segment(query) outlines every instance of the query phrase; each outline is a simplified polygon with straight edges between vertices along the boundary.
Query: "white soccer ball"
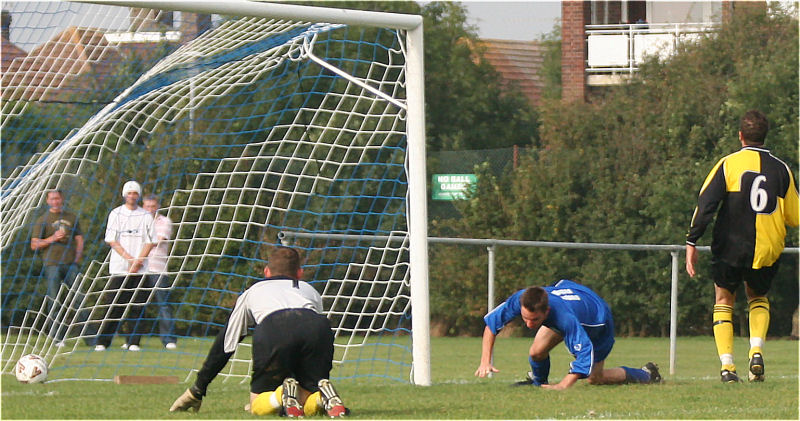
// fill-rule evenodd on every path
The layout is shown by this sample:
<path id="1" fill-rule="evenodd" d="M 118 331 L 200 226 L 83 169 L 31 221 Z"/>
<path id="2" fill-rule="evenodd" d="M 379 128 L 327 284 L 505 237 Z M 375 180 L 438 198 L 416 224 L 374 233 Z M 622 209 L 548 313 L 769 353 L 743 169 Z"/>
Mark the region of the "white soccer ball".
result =
<path id="1" fill-rule="evenodd" d="M 19 382 L 29 384 L 44 382 L 46 380 L 48 373 L 48 367 L 46 361 L 40 356 L 33 354 L 28 354 L 23 356 L 18 360 L 15 372 L 16 377 Z"/>

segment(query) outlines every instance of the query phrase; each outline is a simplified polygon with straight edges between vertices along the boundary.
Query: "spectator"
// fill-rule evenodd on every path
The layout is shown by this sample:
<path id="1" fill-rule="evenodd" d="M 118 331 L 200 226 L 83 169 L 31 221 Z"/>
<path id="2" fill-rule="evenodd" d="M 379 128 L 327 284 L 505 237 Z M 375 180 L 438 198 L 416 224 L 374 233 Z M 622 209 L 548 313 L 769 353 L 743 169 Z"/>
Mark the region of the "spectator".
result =
<path id="1" fill-rule="evenodd" d="M 95 351 L 105 351 L 111 343 L 125 310 L 129 306 L 127 319 L 133 322 L 132 333 L 123 348 L 133 351 L 140 351 L 140 319 L 149 295 L 144 274 L 147 272 L 147 257 L 155 244 L 153 232 L 153 217 L 137 204 L 142 190 L 136 181 L 128 181 L 123 186 L 122 193 L 125 203 L 110 212 L 106 228 L 105 241 L 112 249 L 109 267 L 110 277 L 101 300 L 102 305 L 108 305 L 108 309 L 98 334 Z"/>
<path id="2" fill-rule="evenodd" d="M 50 210 L 37 218 L 31 240 L 31 250 L 39 251 L 43 262 L 43 269 L 47 283 L 47 295 L 52 301 L 48 301 L 48 308 L 52 309 L 62 283 L 71 289 L 78 273 L 78 265 L 82 258 L 84 246 L 84 239 L 79 225 L 79 221 L 76 215 L 63 209 L 64 205 L 63 193 L 59 190 L 51 190 L 46 193 L 46 201 Z M 53 334 L 59 348 L 65 346 L 63 340 L 67 332 L 54 324 L 53 328 L 57 331 Z M 77 323 L 85 323 L 89 317 L 88 308 L 77 312 Z M 77 296 L 74 302 L 80 303 L 84 295 L 76 291 Z M 88 346 L 91 341 L 85 340 Z"/>
<path id="3" fill-rule="evenodd" d="M 168 217 L 158 213 L 159 205 L 159 200 L 157 196 L 150 194 L 143 199 L 143 208 L 152 215 L 154 222 L 154 229 L 156 245 L 152 249 L 148 257 L 148 265 L 147 286 L 154 289 L 154 295 L 155 303 L 158 307 L 158 323 L 161 340 L 166 349 L 173 350 L 177 348 L 174 332 L 174 320 L 171 306 L 168 301 L 171 285 L 167 272 L 167 259 L 169 255 L 169 242 L 173 233 L 172 221 Z"/>

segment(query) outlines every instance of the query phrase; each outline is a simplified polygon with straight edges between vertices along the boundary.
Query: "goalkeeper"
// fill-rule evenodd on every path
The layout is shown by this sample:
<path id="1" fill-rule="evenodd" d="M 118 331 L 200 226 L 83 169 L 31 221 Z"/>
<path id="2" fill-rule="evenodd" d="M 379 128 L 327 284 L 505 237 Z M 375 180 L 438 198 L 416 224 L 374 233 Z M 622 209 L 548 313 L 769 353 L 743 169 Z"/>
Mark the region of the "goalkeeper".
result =
<path id="1" fill-rule="evenodd" d="M 246 335 L 249 326 L 254 326 L 252 346 L 253 370 L 251 381 L 250 406 L 252 413 L 260 415 L 282 408 L 283 414 L 292 417 L 300 417 L 311 408 L 315 411 L 323 408 L 330 417 L 345 416 L 348 412 L 328 379 L 332 364 L 334 349 L 334 336 L 327 319 L 322 313 L 322 300 L 320 294 L 309 284 L 299 280 L 303 275 L 298 252 L 292 248 L 278 247 L 270 255 L 268 264 L 264 270 L 266 278 L 256 282 L 239 296 L 226 324 L 217 336 L 197 376 L 195 383 L 174 402 L 169 411 L 199 410 L 209 384 L 224 367 L 235 351 L 238 344 Z M 275 394 L 279 387 L 283 390 Z"/>
<path id="2" fill-rule="evenodd" d="M 532 369 L 526 380 L 516 385 L 532 385 L 559 390 L 568 388 L 584 377 L 591 384 L 658 383 L 661 379 L 657 366 L 649 361 L 643 368 L 619 367 L 604 370 L 604 361 L 609 354 L 614 343 L 613 321 L 610 309 L 603 299 L 587 287 L 569 280 L 561 280 L 551 287 L 532 287 L 518 291 L 484 317 L 486 325 L 483 336 L 481 362 L 474 375 L 482 377 L 498 370 L 492 365 L 492 355 L 496 334 L 510 321 L 520 316 L 528 328 L 538 330 L 529 351 L 529 362 Z M 575 359 L 571 364 L 569 373 L 557 384 L 549 385 L 548 380 L 550 368 L 549 352 L 562 340 Z"/>

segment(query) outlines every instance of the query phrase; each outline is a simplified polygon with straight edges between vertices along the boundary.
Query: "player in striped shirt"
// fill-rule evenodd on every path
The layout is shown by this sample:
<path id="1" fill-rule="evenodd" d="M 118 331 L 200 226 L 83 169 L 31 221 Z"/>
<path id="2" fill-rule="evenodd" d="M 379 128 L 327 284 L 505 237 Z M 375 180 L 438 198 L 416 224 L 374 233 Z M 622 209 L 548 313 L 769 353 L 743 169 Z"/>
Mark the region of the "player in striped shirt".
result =
<path id="1" fill-rule="evenodd" d="M 763 145 L 769 127 L 766 116 L 758 110 L 749 110 L 741 118 L 739 137 L 742 149 L 720 159 L 707 176 L 702 186 L 686 240 L 686 270 L 690 276 L 695 277 L 697 260 L 696 244 L 716 214 L 712 243 L 711 275 L 715 285 L 715 303 L 713 313 L 713 330 L 721 366 L 721 381 L 728 383 L 739 382 L 733 355 L 733 309 L 737 288 L 744 282 L 749 308 L 750 347 L 749 354 L 750 361 L 748 378 L 752 381 L 764 381 L 763 347 L 769 324 L 769 302 L 766 296 L 779 265 L 779 258 L 784 248 L 786 231 L 785 225 L 798 227 L 798 193 L 792 172 L 784 162 L 774 156 Z"/>

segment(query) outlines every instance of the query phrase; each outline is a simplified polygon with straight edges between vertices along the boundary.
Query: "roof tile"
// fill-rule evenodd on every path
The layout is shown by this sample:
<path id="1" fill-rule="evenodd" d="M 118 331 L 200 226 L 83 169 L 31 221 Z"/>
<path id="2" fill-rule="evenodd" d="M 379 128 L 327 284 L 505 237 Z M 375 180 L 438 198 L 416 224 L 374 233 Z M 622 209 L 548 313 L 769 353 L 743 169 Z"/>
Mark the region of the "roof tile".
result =
<path id="1" fill-rule="evenodd" d="M 545 48 L 538 41 L 524 41 L 483 39 L 478 42 L 485 48 L 483 56 L 500 74 L 505 81 L 515 81 L 520 89 L 533 105 L 537 105 L 540 101 L 543 83 L 539 75 L 542 65 Z"/>

